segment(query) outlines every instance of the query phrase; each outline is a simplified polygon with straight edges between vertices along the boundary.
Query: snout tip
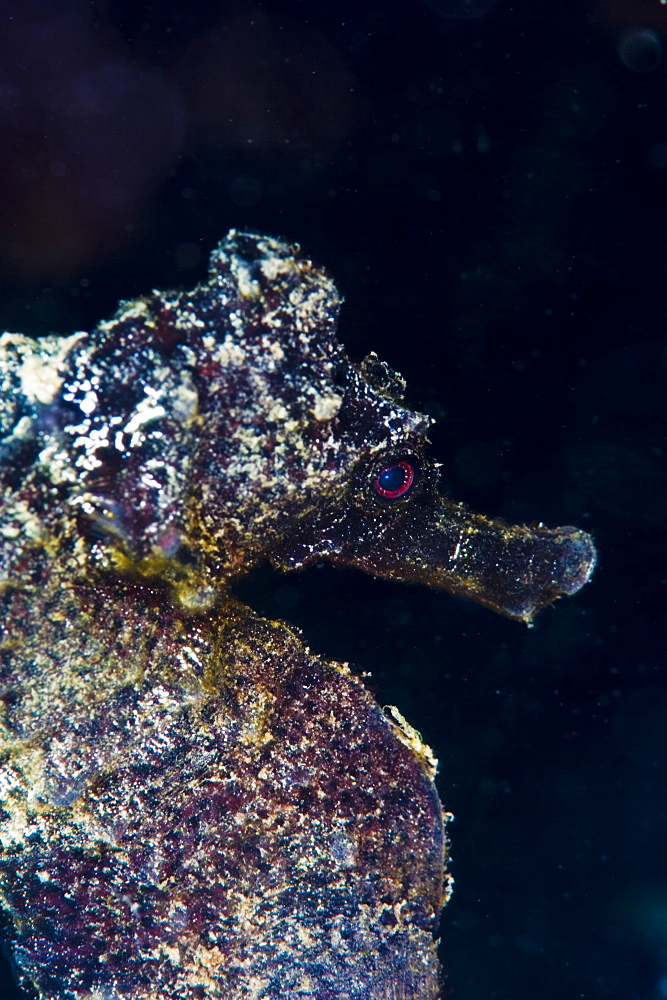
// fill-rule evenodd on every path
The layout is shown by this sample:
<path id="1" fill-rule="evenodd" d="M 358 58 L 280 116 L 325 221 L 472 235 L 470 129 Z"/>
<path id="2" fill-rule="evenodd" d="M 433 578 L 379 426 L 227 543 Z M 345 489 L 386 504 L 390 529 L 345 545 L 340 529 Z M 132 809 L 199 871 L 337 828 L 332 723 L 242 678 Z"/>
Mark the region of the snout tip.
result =
<path id="1" fill-rule="evenodd" d="M 559 578 L 558 582 L 561 593 L 565 595 L 571 595 L 577 592 L 590 580 L 597 561 L 597 552 L 592 538 L 589 534 L 571 526 L 567 526 L 560 529 L 563 535 Z"/>

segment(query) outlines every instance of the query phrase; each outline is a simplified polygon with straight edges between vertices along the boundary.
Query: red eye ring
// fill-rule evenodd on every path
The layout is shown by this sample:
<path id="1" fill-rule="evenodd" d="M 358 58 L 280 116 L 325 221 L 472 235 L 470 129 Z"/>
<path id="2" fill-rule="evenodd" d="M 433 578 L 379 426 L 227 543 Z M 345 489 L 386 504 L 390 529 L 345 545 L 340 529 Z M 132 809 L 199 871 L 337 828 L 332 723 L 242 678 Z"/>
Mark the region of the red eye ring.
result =
<path id="1" fill-rule="evenodd" d="M 376 493 L 381 497 L 389 499 L 395 499 L 405 496 L 411 488 L 415 480 L 415 469 L 409 462 L 402 460 L 390 465 L 380 471 L 373 481 L 373 487 Z"/>

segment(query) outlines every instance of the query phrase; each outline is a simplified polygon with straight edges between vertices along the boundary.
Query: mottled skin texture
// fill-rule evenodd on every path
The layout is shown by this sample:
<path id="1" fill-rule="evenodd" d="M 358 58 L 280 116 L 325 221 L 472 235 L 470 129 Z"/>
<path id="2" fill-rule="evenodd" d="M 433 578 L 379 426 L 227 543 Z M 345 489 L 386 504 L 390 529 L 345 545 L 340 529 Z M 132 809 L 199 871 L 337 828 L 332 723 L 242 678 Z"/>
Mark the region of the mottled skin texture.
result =
<path id="1" fill-rule="evenodd" d="M 522 528 L 487 520 L 439 497 L 436 465 L 425 451 L 429 419 L 402 407 L 402 381 L 374 356 L 354 367 L 334 337 L 339 298 L 330 279 L 290 247 L 269 238 L 232 232 L 212 257 L 209 283 L 186 293 L 154 294 L 126 305 L 91 333 L 36 341 L 9 333 L 0 338 L 0 677 L 2 696 L 0 740 L 0 893 L 13 928 L 11 947 L 18 969 L 41 997 L 107 1000 L 311 998 L 315 1000 L 434 1000 L 442 994 L 435 939 L 439 913 L 448 895 L 442 810 L 433 783 L 436 762 L 402 717 L 382 711 L 347 666 L 317 658 L 286 625 L 260 619 L 230 595 L 233 582 L 263 560 L 290 570 L 323 559 L 462 593 L 524 622 L 560 594 L 573 593 L 589 578 L 595 557 L 590 537 L 574 529 Z M 414 471 L 414 484 L 400 496 L 379 495 L 378 475 L 402 462 Z"/>

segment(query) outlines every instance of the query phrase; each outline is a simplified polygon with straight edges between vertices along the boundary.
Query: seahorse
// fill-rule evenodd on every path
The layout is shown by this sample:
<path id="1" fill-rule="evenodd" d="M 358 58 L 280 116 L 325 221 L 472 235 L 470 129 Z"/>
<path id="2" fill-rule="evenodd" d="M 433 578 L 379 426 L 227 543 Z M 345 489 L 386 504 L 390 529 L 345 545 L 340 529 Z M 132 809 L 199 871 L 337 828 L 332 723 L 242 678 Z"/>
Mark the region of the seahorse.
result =
<path id="1" fill-rule="evenodd" d="M 434 1000 L 442 994 L 437 944 L 438 919 L 450 892 L 443 810 L 436 791 L 434 755 L 397 709 L 382 710 L 350 666 L 325 660 L 307 647 L 295 627 L 262 618 L 234 597 L 234 584 L 263 562 L 289 572 L 324 561 L 463 595 L 524 623 L 559 596 L 573 594 L 589 579 L 596 558 L 591 536 L 572 527 L 514 526 L 473 513 L 438 490 L 439 465 L 428 451 L 430 418 L 405 407 L 404 381 L 374 354 L 354 365 L 335 338 L 340 298 L 331 278 L 293 247 L 273 238 L 232 231 L 212 254 L 208 281 L 192 290 L 153 294 L 121 304 L 116 315 L 91 332 L 35 339 L 8 332 L 0 337 L 0 685 L 0 899 L 11 927 L 9 944 L 19 979 L 45 1000 L 270 1000 Z"/>

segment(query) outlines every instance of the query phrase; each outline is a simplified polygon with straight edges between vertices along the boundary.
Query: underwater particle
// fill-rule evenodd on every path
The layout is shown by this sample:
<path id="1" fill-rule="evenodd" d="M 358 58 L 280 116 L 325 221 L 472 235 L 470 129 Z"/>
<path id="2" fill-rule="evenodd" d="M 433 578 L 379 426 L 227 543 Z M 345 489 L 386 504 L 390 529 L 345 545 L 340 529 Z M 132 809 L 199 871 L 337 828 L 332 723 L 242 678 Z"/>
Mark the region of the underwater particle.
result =
<path id="1" fill-rule="evenodd" d="M 625 66 L 634 73 L 645 74 L 655 71 L 660 63 L 662 51 L 660 38 L 655 30 L 643 27 L 633 27 L 623 32 L 618 39 L 617 47 L 618 55 Z"/>
<path id="2" fill-rule="evenodd" d="M 422 0 L 426 5 L 447 19 L 473 19 L 483 16 L 497 4 L 498 0 Z"/>

